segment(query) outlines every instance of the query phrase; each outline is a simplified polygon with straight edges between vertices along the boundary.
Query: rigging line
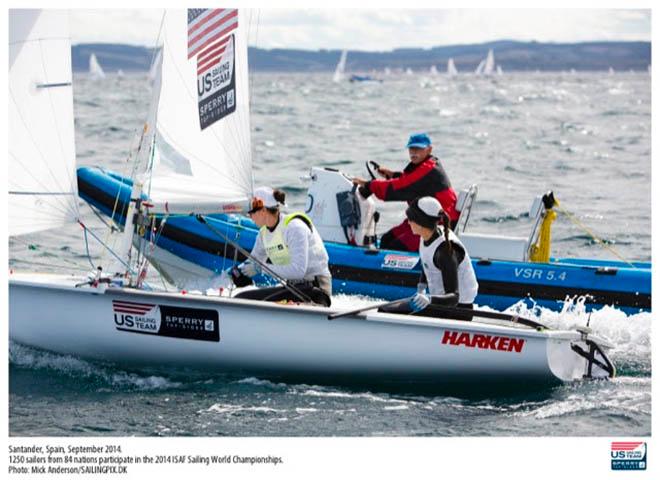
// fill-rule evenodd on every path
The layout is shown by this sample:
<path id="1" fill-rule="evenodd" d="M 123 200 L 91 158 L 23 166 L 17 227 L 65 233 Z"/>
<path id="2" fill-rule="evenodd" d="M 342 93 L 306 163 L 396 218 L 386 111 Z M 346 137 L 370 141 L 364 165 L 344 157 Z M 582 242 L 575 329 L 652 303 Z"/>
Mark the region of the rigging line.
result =
<path id="1" fill-rule="evenodd" d="M 110 229 L 112 231 L 119 231 L 119 229 L 115 226 L 107 222 L 102 216 L 95 206 L 86 200 L 83 199 L 84 201 L 90 209 L 100 221 L 104 224 L 106 228 Z M 110 218 L 114 218 L 114 216 Z"/>
<path id="2" fill-rule="evenodd" d="M 634 268 L 639 268 L 636 266 L 621 255 L 612 247 L 608 245 L 601 239 L 594 234 L 584 225 L 568 211 L 560 206 L 561 205 L 556 204 L 555 206 L 576 225 L 581 228 L 598 244 L 605 249 L 608 250 L 625 263 Z"/>
<path id="3" fill-rule="evenodd" d="M 47 170 L 54 181 L 59 190 L 63 191 L 67 189 L 61 187 L 57 178 L 50 168 L 50 166 L 43 155 L 29 129 L 26 124 L 11 90 L 10 89 L 10 94 L 18 115 L 24 128 L 34 147 L 41 158 L 42 162 L 46 167 L 41 171 Z M 9 153 L 15 161 L 14 164 L 19 164 L 34 182 L 45 190 L 52 190 L 46 186 L 48 185 L 43 184 L 41 180 L 34 176 L 32 172 L 22 161 L 18 156 L 11 151 Z M 60 201 L 61 206 L 67 211 L 71 211 L 69 203 Z"/>
<path id="4" fill-rule="evenodd" d="M 53 125 L 54 123 L 60 150 L 62 162 L 64 164 L 70 184 L 70 191 L 77 191 L 77 181 L 75 184 L 71 183 L 72 179 L 75 183 L 76 175 L 73 175 L 69 168 L 69 165 L 66 159 L 60 128 L 60 124 L 55 115 L 55 107 L 53 103 L 52 90 L 48 89 L 47 90 L 48 99 L 51 107 L 50 112 L 53 118 Z M 45 69 L 45 59 L 43 49 L 43 42 L 39 42 L 39 49 L 42 61 L 41 64 L 43 73 L 47 81 L 49 81 L 48 75 Z M 72 125 L 72 135 L 75 135 L 73 121 L 73 93 L 71 89 L 71 109 L 72 113 L 71 117 Z M 77 202 L 73 202 L 76 215 L 79 216 L 79 211 Z M 73 164 L 75 169 L 75 143 L 74 146 L 74 160 Z"/>
<path id="5" fill-rule="evenodd" d="M 124 266 L 128 269 L 129 273 L 136 274 L 132 267 L 125 260 L 121 258 L 107 245 L 90 229 L 87 228 L 82 222 L 78 222 L 82 228 L 90 233 L 94 239 L 96 239 L 102 246 L 108 250 L 110 254 Z"/>
<path id="6" fill-rule="evenodd" d="M 87 234 L 87 230 L 83 229 L 84 234 L 85 246 L 87 258 L 93 270 L 96 266 L 93 264 L 92 260 L 91 255 L 89 251 L 89 247 Z"/>
<path id="7" fill-rule="evenodd" d="M 170 59 L 175 71 L 178 75 L 182 89 L 195 104 L 197 98 L 192 94 L 182 73 L 173 58 L 170 55 Z M 231 156 L 224 144 L 219 138 L 217 132 L 212 130 L 211 133 L 212 133 L 221 149 L 225 151 L 227 158 L 231 158 Z M 220 174 L 222 173 L 212 165 L 201 159 L 195 157 L 191 157 Z M 164 50 L 167 50 L 167 54 L 169 55 L 169 48 L 165 49 L 165 44 L 169 44 L 169 40 L 166 34 L 164 37 Z M 230 162 L 228 166 L 233 170 L 234 166 Z M 172 145 L 175 145 L 167 139 L 165 139 Z"/>

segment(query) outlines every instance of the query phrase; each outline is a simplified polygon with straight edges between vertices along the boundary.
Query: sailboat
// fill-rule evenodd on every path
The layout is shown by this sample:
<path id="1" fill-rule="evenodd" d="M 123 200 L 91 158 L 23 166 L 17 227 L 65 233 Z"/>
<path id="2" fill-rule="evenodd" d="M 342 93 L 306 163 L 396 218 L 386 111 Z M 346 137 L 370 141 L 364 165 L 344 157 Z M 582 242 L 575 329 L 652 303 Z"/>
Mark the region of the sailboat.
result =
<path id="1" fill-rule="evenodd" d="M 474 73 L 479 76 L 483 75 L 486 76 L 491 76 L 495 71 L 495 65 L 494 54 L 492 49 L 490 49 L 485 59 L 481 60 Z"/>
<path id="2" fill-rule="evenodd" d="M 447 74 L 450 76 L 454 76 L 458 74 L 458 72 L 454 62 L 453 58 L 449 58 L 447 64 Z"/>
<path id="3" fill-rule="evenodd" d="M 333 82 L 337 83 L 345 79 L 345 70 L 347 55 L 347 50 L 343 50 L 333 76 Z"/>
<path id="4" fill-rule="evenodd" d="M 438 73 L 437 69 L 435 65 L 431 65 L 430 69 L 429 70 L 430 75 L 437 75 Z"/>
<path id="5" fill-rule="evenodd" d="M 130 255 L 134 231 L 158 231 L 153 219 L 194 214 L 201 221 L 208 211 L 245 212 L 252 192 L 252 162 L 250 143 L 246 18 L 240 10 L 203 10 L 167 12 L 163 21 L 163 54 L 155 82 L 143 140 L 149 175 L 134 180 L 116 263 L 88 278 L 73 275 L 9 272 L 9 336 L 12 341 L 53 352 L 135 367 L 168 369 L 173 367 L 287 378 L 306 378 L 318 382 L 357 381 L 402 384 L 410 388 L 426 385 L 544 384 L 615 375 L 606 351 L 611 345 L 587 329 L 559 331 L 518 317 L 476 311 L 474 322 L 358 310 L 346 312 L 306 304 L 287 305 L 149 287 L 143 280 L 147 265 L 140 255 Z M 10 235 L 26 234 L 79 221 L 76 195 L 71 60 L 66 14 L 61 11 L 9 10 Z M 188 36 L 195 26 L 216 15 L 224 15 L 224 29 L 202 37 Z"/>
<path id="6" fill-rule="evenodd" d="M 96 54 L 92 53 L 89 59 L 89 74 L 92 79 L 101 79 L 105 78 L 105 73 L 102 68 L 97 59 Z"/>
<path id="7" fill-rule="evenodd" d="M 405 71 L 406 75 L 413 75 L 413 71 L 409 66 Z"/>

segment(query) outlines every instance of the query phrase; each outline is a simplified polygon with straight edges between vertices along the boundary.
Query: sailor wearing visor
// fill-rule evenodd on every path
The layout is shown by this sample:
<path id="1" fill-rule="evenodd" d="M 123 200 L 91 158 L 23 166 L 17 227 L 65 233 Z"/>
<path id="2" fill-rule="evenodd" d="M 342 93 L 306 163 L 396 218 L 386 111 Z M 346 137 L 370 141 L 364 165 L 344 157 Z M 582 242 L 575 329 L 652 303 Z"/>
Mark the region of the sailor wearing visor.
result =
<path id="1" fill-rule="evenodd" d="M 285 192 L 267 187 L 260 187 L 255 190 L 250 210 L 248 214 L 260 230 L 251 254 L 259 263 L 249 259 L 232 270 L 232 279 L 238 287 L 250 284 L 253 277 L 261 273 L 260 264 L 267 263 L 270 270 L 293 286 L 316 303 L 330 307 L 332 290 L 331 277 L 328 265 L 328 255 L 322 240 L 308 216 L 300 212 L 285 215 L 279 209 L 285 205 Z M 235 298 L 276 301 L 300 301 L 300 298 L 284 286 L 278 286 L 241 292 Z"/>
<path id="2" fill-rule="evenodd" d="M 464 310 L 473 310 L 473 303 L 478 291 L 478 284 L 468 252 L 459 239 L 449 228 L 450 219 L 437 199 L 428 195 L 412 201 L 405 213 L 413 234 L 420 236 L 419 253 L 423 269 L 418 285 L 418 291 L 410 300 L 389 306 L 384 310 L 389 312 L 404 313 L 418 313 L 424 315 L 465 320 L 472 320 L 472 314 Z M 441 308 L 434 310 L 433 305 Z M 458 306 L 459 310 L 451 309 Z"/>

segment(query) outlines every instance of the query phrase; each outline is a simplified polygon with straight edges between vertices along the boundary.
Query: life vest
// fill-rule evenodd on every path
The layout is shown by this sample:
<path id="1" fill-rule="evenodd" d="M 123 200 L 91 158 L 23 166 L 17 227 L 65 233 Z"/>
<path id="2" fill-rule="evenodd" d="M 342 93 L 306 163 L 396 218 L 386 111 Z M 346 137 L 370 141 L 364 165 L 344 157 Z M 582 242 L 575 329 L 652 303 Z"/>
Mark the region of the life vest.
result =
<path id="1" fill-rule="evenodd" d="M 445 236 L 441 233 L 429 246 L 424 245 L 424 240 L 420 238 L 419 254 L 426 277 L 430 295 L 441 295 L 445 294 L 442 272 L 434 263 L 433 258 L 438 247 L 445 242 Z M 458 264 L 458 285 L 459 303 L 469 304 L 473 303 L 478 291 L 478 283 L 472 265 L 471 260 L 466 249 L 456 235 L 451 230 L 449 233 L 449 240 L 463 249 L 465 253 L 463 260 Z"/>
<path id="2" fill-rule="evenodd" d="M 310 229 L 313 233 L 313 224 L 310 218 L 302 212 L 297 212 L 285 216 L 278 223 L 275 230 L 271 231 L 265 226 L 261 227 L 260 232 L 266 253 L 272 264 L 277 265 L 288 265 L 291 261 L 291 256 L 287 245 L 284 239 L 284 234 L 291 221 L 297 218 L 303 221 Z"/>

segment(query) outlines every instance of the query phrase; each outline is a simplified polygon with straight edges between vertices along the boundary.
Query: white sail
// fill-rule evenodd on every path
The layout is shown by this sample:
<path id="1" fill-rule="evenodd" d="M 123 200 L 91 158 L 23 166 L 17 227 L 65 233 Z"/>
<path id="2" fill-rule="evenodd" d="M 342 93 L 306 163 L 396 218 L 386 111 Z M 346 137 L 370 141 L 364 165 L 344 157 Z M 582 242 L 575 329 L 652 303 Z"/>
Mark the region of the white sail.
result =
<path id="1" fill-rule="evenodd" d="M 454 76 L 458 74 L 458 72 L 455 66 L 453 58 L 449 58 L 448 62 L 447 63 L 447 74 L 450 76 Z"/>
<path id="2" fill-rule="evenodd" d="M 340 59 L 336 67 L 333 78 L 333 82 L 337 83 L 343 80 L 344 78 L 346 61 L 347 57 L 347 50 L 343 50 L 341 54 Z"/>
<path id="3" fill-rule="evenodd" d="M 389 67 L 385 67 L 384 72 L 384 74 L 388 76 L 391 75 L 391 69 Z"/>
<path id="4" fill-rule="evenodd" d="M 125 76 L 125 75 L 122 69 L 119 69 L 117 72 L 117 77 L 122 78 Z"/>
<path id="5" fill-rule="evenodd" d="M 159 49 L 157 54 L 150 69 L 148 76 L 150 82 L 153 83 L 155 80 L 157 75 L 159 75 L 159 71 L 161 67 L 162 53 L 162 49 Z"/>
<path id="6" fill-rule="evenodd" d="M 432 75 L 437 75 L 438 73 L 437 69 L 435 65 L 432 65 L 429 70 L 429 73 Z"/>
<path id="7" fill-rule="evenodd" d="M 21 235 L 60 226 L 78 219 L 74 131 L 70 34 L 68 13 L 64 10 L 41 10 L 9 9 L 9 72 L 8 76 L 9 164 L 8 174 L 9 208 L 9 235 Z"/>
<path id="8" fill-rule="evenodd" d="M 411 68 L 409 67 L 408 67 L 405 72 L 407 76 L 408 75 L 413 75 L 413 72 Z"/>
<path id="9" fill-rule="evenodd" d="M 92 53 L 89 59 L 89 72 L 90 76 L 94 79 L 101 79 L 105 78 L 105 73 L 102 68 L 97 59 L 96 54 Z"/>
<path id="10" fill-rule="evenodd" d="M 497 75 L 501 76 L 502 74 L 503 76 L 503 70 L 501 66 L 501 65 L 498 64 L 496 68 Z"/>
<path id="11" fill-rule="evenodd" d="M 152 113 L 157 119 L 153 175 L 146 183 L 146 190 L 153 204 L 155 212 L 202 213 L 242 211 L 248 205 L 253 186 L 249 107 L 247 44 L 248 19 L 242 12 L 234 9 L 219 10 L 172 10 L 166 12 L 162 31 L 163 45 L 162 65 L 154 87 Z M 188 45 L 188 18 L 192 16 L 191 31 L 197 23 L 204 22 L 208 16 L 213 18 L 198 37 L 192 37 L 191 46 Z"/>
<path id="12" fill-rule="evenodd" d="M 484 68 L 485 64 L 485 60 L 481 60 L 474 72 L 477 75 L 482 75 L 483 73 Z"/>
<path id="13" fill-rule="evenodd" d="M 494 54 L 492 49 L 490 49 L 487 56 L 483 69 L 483 74 L 486 75 L 491 75 L 493 74 L 495 69 L 495 65 Z"/>

